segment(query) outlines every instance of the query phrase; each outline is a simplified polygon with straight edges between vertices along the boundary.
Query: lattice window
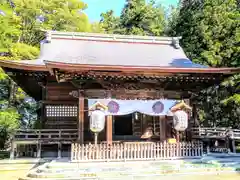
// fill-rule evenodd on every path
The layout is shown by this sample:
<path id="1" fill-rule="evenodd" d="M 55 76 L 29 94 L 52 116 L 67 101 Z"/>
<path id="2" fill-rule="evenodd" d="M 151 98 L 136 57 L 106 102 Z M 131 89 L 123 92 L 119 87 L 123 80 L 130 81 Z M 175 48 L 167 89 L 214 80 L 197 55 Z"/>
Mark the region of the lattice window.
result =
<path id="1" fill-rule="evenodd" d="M 48 105 L 46 106 L 45 107 L 46 113 L 46 117 L 77 117 L 78 111 L 78 110 L 77 106 L 69 105 Z"/>

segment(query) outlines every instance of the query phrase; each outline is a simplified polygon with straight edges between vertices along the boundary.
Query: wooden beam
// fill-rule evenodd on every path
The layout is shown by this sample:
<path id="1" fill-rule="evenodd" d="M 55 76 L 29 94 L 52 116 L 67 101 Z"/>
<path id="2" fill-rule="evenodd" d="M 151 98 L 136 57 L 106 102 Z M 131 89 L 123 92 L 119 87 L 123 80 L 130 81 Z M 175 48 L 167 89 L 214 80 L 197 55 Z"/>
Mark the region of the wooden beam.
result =
<path id="1" fill-rule="evenodd" d="M 106 122 L 106 138 L 107 144 L 112 144 L 112 140 L 113 128 L 113 119 L 111 115 L 110 115 L 106 117 L 107 121 Z"/>
<path id="2" fill-rule="evenodd" d="M 78 115 L 78 140 L 80 144 L 83 144 L 84 142 L 84 98 L 83 96 L 79 96 L 78 100 L 79 99 Z"/>
<path id="3" fill-rule="evenodd" d="M 63 105 L 66 104 L 71 105 L 69 104 L 73 105 L 77 105 L 78 103 L 77 98 L 76 101 L 62 100 L 64 101 L 54 100 L 44 100 L 40 102 L 43 104 L 59 104 Z"/>
<path id="4" fill-rule="evenodd" d="M 166 91 L 162 90 L 147 90 L 149 89 L 134 90 L 118 89 L 114 90 L 92 89 L 85 89 L 87 90 L 82 90 L 82 93 L 84 97 L 89 98 L 109 98 L 108 94 L 110 93 L 112 97 L 119 99 L 161 99 L 166 98 L 181 99 L 181 97 L 190 97 L 191 95 L 187 92 Z"/>

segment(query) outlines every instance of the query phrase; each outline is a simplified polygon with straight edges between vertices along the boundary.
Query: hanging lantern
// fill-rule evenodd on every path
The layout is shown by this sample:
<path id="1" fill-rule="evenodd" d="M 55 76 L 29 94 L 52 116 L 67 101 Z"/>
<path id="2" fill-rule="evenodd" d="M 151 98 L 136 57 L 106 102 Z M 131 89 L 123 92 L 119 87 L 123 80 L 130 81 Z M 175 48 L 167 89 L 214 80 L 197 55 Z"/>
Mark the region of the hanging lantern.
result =
<path id="1" fill-rule="evenodd" d="M 173 125 L 175 130 L 180 131 L 185 131 L 187 129 L 188 125 L 188 115 L 185 111 L 181 110 L 174 112 L 173 115 Z"/>
<path id="2" fill-rule="evenodd" d="M 94 110 L 96 111 L 92 111 L 90 117 L 90 130 L 95 133 L 99 133 L 100 132 L 104 129 L 105 125 L 105 113 L 103 111 L 99 110 Z"/>

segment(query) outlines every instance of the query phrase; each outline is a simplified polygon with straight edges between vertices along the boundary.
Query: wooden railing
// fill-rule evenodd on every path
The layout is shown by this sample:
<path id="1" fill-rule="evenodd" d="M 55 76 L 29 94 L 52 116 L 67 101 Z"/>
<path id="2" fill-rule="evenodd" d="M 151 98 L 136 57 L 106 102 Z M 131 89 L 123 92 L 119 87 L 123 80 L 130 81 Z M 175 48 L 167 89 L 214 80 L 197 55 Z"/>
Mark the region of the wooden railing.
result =
<path id="1" fill-rule="evenodd" d="M 16 131 L 15 132 L 13 136 L 13 140 L 18 141 L 44 140 L 73 140 L 77 139 L 77 134 L 78 136 L 77 129 L 64 129 L 62 130 L 58 129 L 54 130 L 50 129 L 30 129 L 22 130 L 24 129 L 20 129 Z"/>
<path id="2" fill-rule="evenodd" d="M 223 139 L 227 137 L 227 136 L 232 139 L 240 139 L 240 131 L 239 129 L 221 128 L 212 128 L 201 127 L 197 128 L 192 128 L 191 130 L 193 138 L 214 138 L 218 139 L 222 138 Z"/>
<path id="3" fill-rule="evenodd" d="M 202 142 L 183 142 L 172 144 L 166 143 L 144 142 L 138 142 L 118 143 L 110 145 L 104 144 L 99 144 L 96 146 L 92 144 L 85 145 L 81 145 L 76 143 L 72 144 L 71 151 L 71 160 L 74 161 L 116 161 L 139 160 L 158 160 L 169 159 L 189 157 L 201 157 L 203 153 L 203 146 Z"/>

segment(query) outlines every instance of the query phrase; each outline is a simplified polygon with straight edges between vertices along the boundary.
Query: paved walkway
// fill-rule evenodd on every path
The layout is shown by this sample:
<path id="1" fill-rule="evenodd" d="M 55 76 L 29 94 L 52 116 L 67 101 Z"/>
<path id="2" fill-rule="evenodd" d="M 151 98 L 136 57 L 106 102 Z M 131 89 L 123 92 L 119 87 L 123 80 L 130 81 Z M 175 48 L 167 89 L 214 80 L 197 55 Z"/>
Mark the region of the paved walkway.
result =
<path id="1" fill-rule="evenodd" d="M 70 163 L 68 159 L 59 159 L 50 162 L 46 160 L 31 159 L 3 160 L 0 161 L 0 180 L 16 180 L 21 177 L 25 180 L 98 180 L 149 180 L 147 179 L 156 180 L 202 180 L 204 177 L 204 180 L 235 180 L 240 179 L 240 174 L 238 168 L 240 168 L 240 157 L 225 156 L 224 157 L 220 156 L 216 157 L 208 156 L 201 159 L 182 160 L 162 161 L 153 161 L 131 162 L 122 162 L 84 163 Z"/>
<path id="2" fill-rule="evenodd" d="M 0 160 L 0 179 L 3 180 L 17 180 L 21 177 L 24 177 L 29 170 L 37 166 L 39 162 L 39 159 L 35 159 L 31 158 L 32 159 L 26 159 L 8 160 Z"/>
<path id="3" fill-rule="evenodd" d="M 121 162 L 83 163 L 71 163 L 66 160 L 62 159 L 50 162 L 40 166 L 29 174 L 28 175 L 29 178 L 46 179 L 51 178 L 51 180 L 55 180 L 59 179 L 63 180 L 84 180 L 88 179 L 95 180 L 149 180 L 147 179 L 156 180 L 183 180 L 187 180 L 193 178 L 196 180 L 202 180 L 204 174 L 205 180 L 206 180 L 205 175 L 210 180 L 222 180 L 222 177 L 227 177 L 228 180 L 233 180 L 240 179 L 240 175 L 237 170 L 240 166 L 240 159 L 235 158 L 235 162 L 231 157 L 220 158 L 215 158 L 207 157 L 203 159 L 160 161 Z"/>

